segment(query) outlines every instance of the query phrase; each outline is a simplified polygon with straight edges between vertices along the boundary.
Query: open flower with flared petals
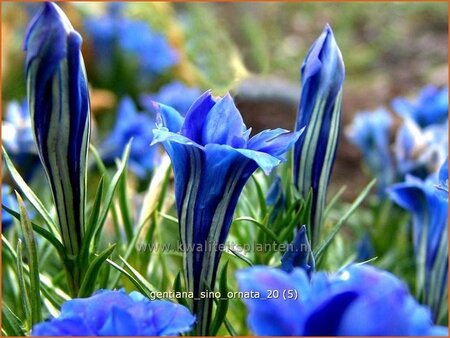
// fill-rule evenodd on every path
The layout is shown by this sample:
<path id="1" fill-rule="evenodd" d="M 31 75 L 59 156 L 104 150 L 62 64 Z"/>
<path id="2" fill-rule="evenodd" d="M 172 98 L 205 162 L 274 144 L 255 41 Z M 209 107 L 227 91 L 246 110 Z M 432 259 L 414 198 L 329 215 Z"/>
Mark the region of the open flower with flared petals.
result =
<path id="1" fill-rule="evenodd" d="M 250 130 L 246 128 L 241 116 L 229 94 L 215 99 L 208 90 L 194 102 L 184 119 L 175 109 L 159 104 L 161 126 L 154 130 L 154 143 L 161 142 L 171 159 L 175 178 L 175 192 L 181 239 L 184 249 L 185 273 L 188 291 L 193 292 L 195 298 L 206 288 L 213 289 L 216 274 L 221 252 L 209 246 L 223 244 L 229 232 L 233 214 L 240 194 L 247 180 L 257 168 L 261 168 L 267 174 L 284 160 L 282 156 L 298 138 L 301 132 L 290 132 L 283 129 L 265 130 L 249 139 Z M 210 299 L 191 300 L 194 313 L 198 315 L 198 335 L 206 334 L 209 327 L 211 303 Z"/>
<path id="2" fill-rule="evenodd" d="M 413 243 L 416 261 L 416 275 L 417 291 L 422 298 L 424 303 L 430 306 L 435 320 L 439 320 L 444 311 L 445 302 L 447 302 L 448 284 L 448 199 L 441 196 L 436 189 L 436 183 L 431 178 L 424 181 L 412 176 L 407 176 L 406 181 L 392 186 L 389 190 L 390 196 L 394 202 L 411 213 L 412 221 Z"/>

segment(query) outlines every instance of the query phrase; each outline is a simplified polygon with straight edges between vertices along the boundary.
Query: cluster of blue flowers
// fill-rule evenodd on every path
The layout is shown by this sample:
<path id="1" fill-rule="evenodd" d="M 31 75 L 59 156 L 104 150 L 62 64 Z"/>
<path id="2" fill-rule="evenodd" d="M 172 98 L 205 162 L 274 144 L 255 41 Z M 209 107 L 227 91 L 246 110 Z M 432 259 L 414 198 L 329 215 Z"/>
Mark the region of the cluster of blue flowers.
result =
<path id="1" fill-rule="evenodd" d="M 106 12 L 101 17 L 90 17 L 85 22 L 85 26 L 88 36 L 92 41 L 92 45 L 96 59 L 102 60 L 96 64 L 100 69 L 100 73 L 107 78 L 116 70 L 116 57 L 123 54 L 131 59 L 126 62 L 137 63 L 137 74 L 141 77 L 140 79 L 145 82 L 154 78 L 155 76 L 163 74 L 169 70 L 178 63 L 179 57 L 176 51 L 162 34 L 156 32 L 144 21 L 131 19 L 125 16 L 123 12 L 127 3 L 115 2 L 106 4 Z"/>
<path id="2" fill-rule="evenodd" d="M 377 179 L 380 197 L 386 197 L 386 188 L 395 182 L 402 182 L 408 174 L 424 179 L 435 174 L 444 161 L 448 153 L 448 86 L 440 89 L 430 85 L 421 90 L 416 101 L 409 101 L 403 98 L 396 98 L 392 103 L 392 107 L 395 112 L 402 120 L 401 124 L 395 134 L 395 140 L 391 151 L 391 145 L 389 138 L 393 123 L 393 119 L 388 111 L 384 108 L 380 108 L 375 111 L 358 113 L 347 130 L 347 136 L 351 142 L 359 148 L 366 164 L 370 171 Z"/>

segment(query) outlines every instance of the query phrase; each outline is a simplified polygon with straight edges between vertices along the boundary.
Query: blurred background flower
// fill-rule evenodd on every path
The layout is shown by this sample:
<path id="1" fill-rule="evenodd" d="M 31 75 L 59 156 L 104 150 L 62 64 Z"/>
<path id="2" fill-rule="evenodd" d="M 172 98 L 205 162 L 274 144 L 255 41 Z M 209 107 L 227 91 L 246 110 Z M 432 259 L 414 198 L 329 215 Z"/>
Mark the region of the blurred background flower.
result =
<path id="1" fill-rule="evenodd" d="M 148 112 L 138 112 L 133 100 L 129 97 L 124 97 L 119 103 L 116 115 L 115 125 L 100 146 L 100 153 L 105 164 L 109 165 L 113 165 L 116 159 L 120 159 L 127 144 L 132 139 L 128 165 L 130 170 L 140 179 L 144 179 L 149 176 L 155 165 L 159 164 L 159 158 L 158 147 L 149 145 L 153 139 L 153 135 L 152 130 L 156 127 L 154 117 Z"/>
<path id="2" fill-rule="evenodd" d="M 14 162 L 22 176 L 27 181 L 31 180 L 36 170 L 40 166 L 40 162 L 31 127 L 31 120 L 26 100 L 22 100 L 21 104 L 15 101 L 10 102 L 7 104 L 3 122 L 2 123 L 2 144 L 8 152 L 11 158 Z"/>

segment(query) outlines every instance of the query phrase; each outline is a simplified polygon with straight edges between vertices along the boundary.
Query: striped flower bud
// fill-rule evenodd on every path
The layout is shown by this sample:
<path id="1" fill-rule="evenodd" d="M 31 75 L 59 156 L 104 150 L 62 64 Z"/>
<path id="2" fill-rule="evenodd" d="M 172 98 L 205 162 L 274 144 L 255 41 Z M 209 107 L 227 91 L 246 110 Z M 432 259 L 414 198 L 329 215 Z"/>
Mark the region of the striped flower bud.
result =
<path id="1" fill-rule="evenodd" d="M 296 131 L 306 128 L 295 145 L 294 152 L 294 182 L 301 195 L 306 198 L 312 188 L 312 204 L 310 224 L 312 248 L 318 243 L 327 189 L 334 161 L 341 122 L 341 105 L 342 87 L 345 73 L 342 57 L 333 35 L 331 28 L 327 25 L 321 35 L 312 46 L 305 59 L 301 69 L 301 98 L 297 118 Z"/>
<path id="2" fill-rule="evenodd" d="M 80 248 L 84 227 L 85 215 L 86 165 L 90 128 L 90 105 L 84 64 L 80 50 L 82 40 L 60 8 L 53 3 L 46 2 L 30 24 L 25 40 L 27 93 L 33 131 L 38 148 L 39 155 L 45 169 L 51 188 L 57 211 L 63 243 L 69 256 L 76 256 Z"/>

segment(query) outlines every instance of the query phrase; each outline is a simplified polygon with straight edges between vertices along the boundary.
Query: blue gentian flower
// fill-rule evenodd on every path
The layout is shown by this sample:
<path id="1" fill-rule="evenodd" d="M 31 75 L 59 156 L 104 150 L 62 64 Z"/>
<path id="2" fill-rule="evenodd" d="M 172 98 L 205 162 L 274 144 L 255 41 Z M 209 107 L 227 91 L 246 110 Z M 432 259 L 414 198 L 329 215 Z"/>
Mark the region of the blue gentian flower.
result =
<path id="1" fill-rule="evenodd" d="M 303 269 L 309 276 L 314 272 L 315 268 L 315 260 L 307 237 L 305 224 L 296 232 L 295 237 L 293 241 L 290 245 L 287 250 L 284 254 L 281 260 L 282 264 L 281 269 L 287 272 L 291 272 L 295 267 L 299 267 Z"/>
<path id="2" fill-rule="evenodd" d="M 140 102 L 144 107 L 152 107 L 154 101 L 155 101 L 174 108 L 184 116 L 194 102 L 202 93 L 200 89 L 195 87 L 190 87 L 178 81 L 173 81 L 163 86 L 157 93 L 153 94 L 142 95 Z"/>
<path id="3" fill-rule="evenodd" d="M 392 105 L 395 112 L 400 116 L 404 118 L 412 118 L 421 128 L 434 124 L 439 124 L 445 122 L 448 118 L 448 86 L 440 89 L 433 85 L 428 85 L 421 90 L 415 101 L 411 101 L 403 98 L 397 98 L 393 100 Z"/>
<path id="4" fill-rule="evenodd" d="M 128 165 L 130 170 L 142 179 L 146 178 L 151 171 L 159 162 L 158 148 L 149 146 L 154 137 L 152 131 L 155 127 L 155 122 L 151 115 L 145 112 L 138 112 L 135 105 L 130 97 L 125 97 L 119 103 L 115 126 L 102 144 L 100 150 L 102 157 L 106 164 L 113 164 L 116 158 L 120 158 L 128 142 L 133 138 L 130 151 Z"/>
<path id="5" fill-rule="evenodd" d="M 6 107 L 5 118 L 2 124 L 2 143 L 15 165 L 18 167 L 23 178 L 27 181 L 31 180 L 34 175 L 35 171 L 39 164 L 39 157 L 33 135 L 30 116 L 27 105 L 26 100 L 23 100 L 22 105 L 15 101 L 8 103 Z"/>
<path id="6" fill-rule="evenodd" d="M 412 215 L 413 242 L 416 261 L 416 271 L 417 291 L 422 298 L 424 303 L 430 306 L 435 320 L 439 320 L 443 312 L 444 302 L 447 302 L 448 286 L 448 230 L 447 226 L 448 222 L 448 198 L 442 198 L 436 191 L 434 182 L 430 179 L 425 181 L 419 179 L 412 176 L 408 176 L 405 182 L 400 183 L 393 185 L 389 192 L 392 199 L 403 208 L 409 211 Z"/>
<path id="7" fill-rule="evenodd" d="M 40 158 L 47 174 L 56 206 L 63 242 L 69 256 L 75 257 L 80 249 L 84 229 L 85 213 L 86 163 L 90 129 L 90 115 L 89 96 L 83 59 L 80 51 L 82 39 L 73 28 L 68 19 L 59 7 L 53 3 L 47 2 L 42 5 L 41 10 L 34 18 L 28 29 L 25 41 L 26 63 L 27 95 L 33 130 Z"/>
<path id="8" fill-rule="evenodd" d="M 2 184 L 2 201 L 1 203 L 7 207 L 13 210 L 18 210 L 18 204 L 10 186 L 5 184 Z M 12 215 L 11 215 L 6 211 L 2 208 L 2 231 L 4 231 L 8 229 L 14 223 L 14 219 Z"/>
<path id="9" fill-rule="evenodd" d="M 184 260 L 187 289 L 197 298 L 203 290 L 214 290 L 214 283 L 221 252 L 216 248 L 224 243 L 228 234 L 235 208 L 240 194 L 247 180 L 259 166 L 266 174 L 284 160 L 282 156 L 294 143 L 299 138 L 299 133 L 292 133 L 282 129 L 266 130 L 249 139 L 250 130 L 246 128 L 241 116 L 229 94 L 215 99 L 208 90 L 192 106 L 183 119 L 179 113 L 165 105 L 160 105 L 161 126 L 154 130 L 154 143 L 161 142 L 171 159 L 175 178 L 175 195 L 180 228 L 181 241 L 184 247 Z M 205 335 L 209 327 L 211 304 L 211 299 L 190 300 L 194 313 L 198 315 L 198 335 Z"/>
<path id="10" fill-rule="evenodd" d="M 311 230 L 311 241 L 313 247 L 318 244 L 327 189 L 334 161 L 341 122 L 341 105 L 342 89 L 345 73 L 342 57 L 333 35 L 331 28 L 327 25 L 322 33 L 312 46 L 305 59 L 301 69 L 301 96 L 296 125 L 296 130 L 306 129 L 294 147 L 294 165 L 293 172 L 295 185 L 305 199 L 312 188 L 312 203 L 311 218 L 308 225 Z"/>
<path id="11" fill-rule="evenodd" d="M 303 269 L 294 269 L 290 274 L 278 269 L 260 266 L 238 271 L 237 276 L 240 292 L 260 292 L 258 296 L 243 299 L 249 311 L 247 322 L 254 335 L 269 336 L 341 336 L 424 335 L 447 335 L 447 328 L 433 326 L 430 311 L 425 307 L 420 305 L 409 293 L 405 284 L 399 280 L 396 276 L 368 265 L 352 265 L 331 276 L 321 272 L 315 273 L 310 282 Z M 273 296 L 267 298 L 269 290 Z"/>
<path id="12" fill-rule="evenodd" d="M 195 321 L 195 317 L 184 306 L 167 301 L 149 299 L 135 291 L 128 295 L 123 289 L 118 291 L 100 290 L 90 297 L 70 300 L 63 304 L 59 317 L 34 325 L 31 336 L 175 336 L 189 331 Z"/>
<path id="13" fill-rule="evenodd" d="M 166 38 L 162 35 L 152 30 L 150 26 L 145 21 L 129 19 L 123 15 L 124 3 L 108 3 L 106 6 L 106 13 L 100 17 L 90 17 L 86 20 L 85 25 L 86 30 L 93 43 L 92 45 L 96 58 L 101 61 L 97 64 L 101 68 L 101 73 L 105 73 L 109 75 L 117 69 L 114 68 L 115 62 L 114 57 L 118 54 L 123 53 L 138 63 L 138 72 L 139 76 L 147 78 L 152 78 L 156 75 L 161 75 L 178 63 L 179 57 L 175 49 L 172 48 Z"/>
<path id="14" fill-rule="evenodd" d="M 397 133 L 394 148 L 394 152 L 396 160 L 396 169 L 399 180 L 403 180 L 405 176 L 409 174 L 424 179 L 437 171 L 442 163 L 448 155 L 448 123 L 438 124 L 432 125 L 422 129 L 414 120 L 408 118 L 404 120 Z"/>
<path id="15" fill-rule="evenodd" d="M 378 193 L 380 197 L 385 197 L 385 190 L 394 180 L 395 173 L 390 151 L 389 136 L 389 131 L 392 124 L 392 119 L 388 111 L 383 108 L 379 108 L 371 112 L 363 112 L 357 113 L 352 123 L 345 132 L 350 142 L 359 148 L 368 167 L 372 175 L 376 176 L 378 187 Z"/>

